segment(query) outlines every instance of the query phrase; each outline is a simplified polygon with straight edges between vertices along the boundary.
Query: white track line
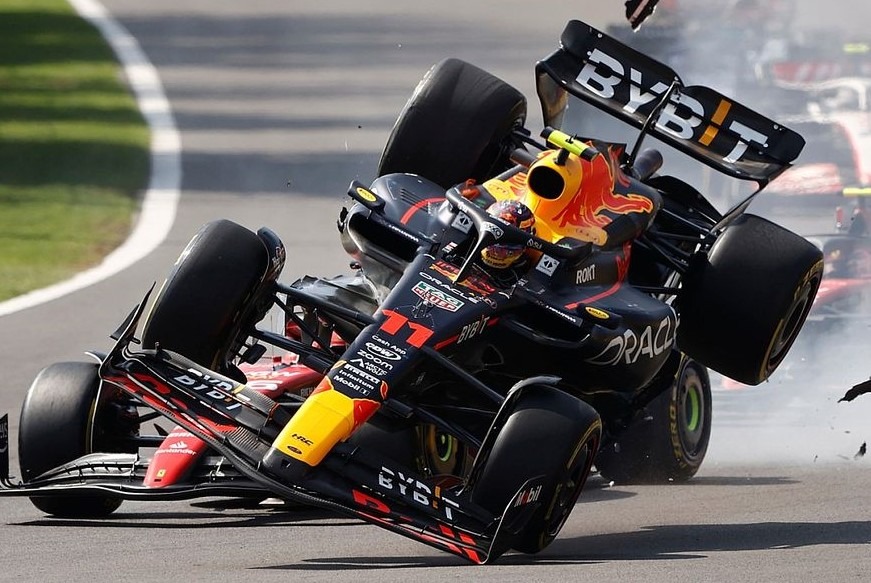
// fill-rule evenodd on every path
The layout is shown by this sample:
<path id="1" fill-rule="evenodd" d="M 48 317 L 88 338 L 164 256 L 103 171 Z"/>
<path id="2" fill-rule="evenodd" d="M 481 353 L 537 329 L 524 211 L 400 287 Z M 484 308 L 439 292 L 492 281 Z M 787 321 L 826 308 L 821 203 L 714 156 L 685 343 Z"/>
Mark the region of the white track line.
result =
<path id="1" fill-rule="evenodd" d="M 112 276 L 149 254 L 165 239 L 174 221 L 180 191 L 181 173 L 180 153 L 181 141 L 169 104 L 156 70 L 148 60 L 137 42 L 123 26 L 110 16 L 104 6 L 96 0 L 68 0 L 80 16 L 95 26 L 110 45 L 124 69 L 140 110 L 148 123 L 151 133 L 151 173 L 148 189 L 144 196 L 136 226 L 127 240 L 95 267 L 80 273 L 67 280 L 0 303 L 0 317 L 56 299 Z"/>

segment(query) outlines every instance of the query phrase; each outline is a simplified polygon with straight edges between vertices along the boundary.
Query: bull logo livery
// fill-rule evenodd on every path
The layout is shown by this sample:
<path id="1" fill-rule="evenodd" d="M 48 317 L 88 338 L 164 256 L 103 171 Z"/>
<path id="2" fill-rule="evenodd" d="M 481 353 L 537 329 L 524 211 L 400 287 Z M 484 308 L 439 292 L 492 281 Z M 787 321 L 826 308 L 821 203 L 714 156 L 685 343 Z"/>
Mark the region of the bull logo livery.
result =
<path id="1" fill-rule="evenodd" d="M 628 191 L 632 184 L 619 169 L 617 160 L 623 148 L 598 143 L 601 152 L 589 161 L 573 155 L 561 159 L 557 153 L 542 157 L 531 166 L 527 178 L 527 188 L 521 199 L 535 214 L 541 227 L 539 235 L 556 241 L 564 237 L 570 237 L 602 245 L 608 243 L 611 235 L 609 227 L 618 217 L 633 214 L 652 216 L 656 208 L 655 202 L 648 196 Z"/>
<path id="2" fill-rule="evenodd" d="M 574 195 L 565 207 L 550 219 L 560 232 L 572 231 L 574 229 L 589 230 L 598 235 L 599 229 L 604 237 L 603 244 L 607 238 L 603 230 L 613 219 L 612 213 L 618 215 L 633 213 L 652 213 L 654 208 L 653 202 L 650 198 L 637 194 L 618 194 L 614 192 L 615 170 L 604 155 L 598 155 L 590 162 L 579 160 L 584 170 L 583 186 Z M 609 149 L 609 158 L 613 155 Z"/>

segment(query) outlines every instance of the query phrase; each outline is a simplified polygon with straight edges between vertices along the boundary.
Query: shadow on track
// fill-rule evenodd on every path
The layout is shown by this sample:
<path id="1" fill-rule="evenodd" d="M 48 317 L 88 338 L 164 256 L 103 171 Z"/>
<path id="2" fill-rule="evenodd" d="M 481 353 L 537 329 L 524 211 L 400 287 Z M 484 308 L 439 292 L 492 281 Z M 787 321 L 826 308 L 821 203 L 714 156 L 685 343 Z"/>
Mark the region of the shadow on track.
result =
<path id="1" fill-rule="evenodd" d="M 548 565 L 571 564 L 576 565 L 623 561 L 694 559 L 706 559 L 711 552 L 727 552 L 790 549 L 819 545 L 866 545 L 871 543 L 871 522 L 864 521 L 825 523 L 784 523 L 685 525 L 647 527 L 636 532 L 618 533 L 557 540 L 539 555 L 507 554 L 498 559 L 498 565 Z M 254 569 L 303 571 L 369 570 L 453 567 L 469 564 L 461 559 L 445 555 L 435 556 L 320 558 L 305 560 L 300 563 L 258 567 Z"/>

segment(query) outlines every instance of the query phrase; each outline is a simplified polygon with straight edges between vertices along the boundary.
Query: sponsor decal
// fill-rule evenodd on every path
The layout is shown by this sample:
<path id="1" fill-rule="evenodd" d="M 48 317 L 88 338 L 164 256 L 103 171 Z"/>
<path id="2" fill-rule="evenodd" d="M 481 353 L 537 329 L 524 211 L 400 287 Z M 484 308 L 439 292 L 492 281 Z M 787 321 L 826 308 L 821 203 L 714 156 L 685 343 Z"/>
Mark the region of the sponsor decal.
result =
<path id="1" fill-rule="evenodd" d="M 367 189 L 362 187 L 357 187 L 356 192 L 360 198 L 369 202 L 375 202 L 378 200 L 376 195 Z"/>
<path id="2" fill-rule="evenodd" d="M 382 465 L 378 475 L 378 486 L 385 491 L 397 493 L 404 498 L 418 505 L 429 508 L 441 509 L 447 519 L 453 520 L 452 508 L 460 508 L 456 501 L 442 497 L 440 487 L 431 488 L 413 476 L 406 476 L 400 471 L 392 469 Z"/>
<path id="3" fill-rule="evenodd" d="M 392 362 L 363 349 L 359 349 L 356 355 L 358 357 L 348 360 L 355 365 L 367 362 L 372 364 L 380 369 L 388 372 L 393 370 L 394 366 Z M 363 368 L 367 368 L 365 365 Z"/>
<path id="4" fill-rule="evenodd" d="M 382 377 L 388 374 L 388 370 L 387 367 L 383 367 L 363 358 L 359 354 L 356 358 L 351 358 L 348 362 L 358 367 L 375 376 Z"/>
<path id="5" fill-rule="evenodd" d="M 365 370 L 366 366 L 366 362 L 361 359 L 352 359 L 359 360 L 363 366 L 359 368 L 355 363 L 343 361 L 339 361 L 335 367 L 331 377 L 334 382 L 337 382 L 359 393 L 365 397 L 369 396 L 372 392 L 377 392 L 381 383 L 381 379 Z"/>
<path id="6" fill-rule="evenodd" d="M 592 316 L 599 319 L 606 320 L 610 318 L 610 315 L 606 312 L 597 308 L 590 306 L 586 306 L 585 311 Z"/>
<path id="7" fill-rule="evenodd" d="M 297 433 L 292 433 L 291 438 L 307 446 L 313 446 L 314 442 L 304 436 Z"/>
<path id="8" fill-rule="evenodd" d="M 550 312 L 556 315 L 573 324 L 577 324 L 578 320 L 573 316 L 562 311 L 545 302 L 541 302 L 539 305 L 546 309 Z"/>
<path id="9" fill-rule="evenodd" d="M 167 447 L 162 447 L 158 449 L 155 455 L 160 454 L 162 455 L 167 454 L 181 454 L 190 456 L 194 456 L 198 455 L 197 451 L 191 448 L 187 442 L 180 441 L 170 443 Z"/>
<path id="10" fill-rule="evenodd" d="M 458 344 L 482 334 L 491 318 L 490 316 L 484 316 L 478 320 L 464 326 L 457 339 Z"/>
<path id="11" fill-rule="evenodd" d="M 733 104 L 725 99 L 721 99 L 714 112 L 708 115 L 700 101 L 688 95 L 677 93 L 662 110 L 656 124 L 657 128 L 682 140 L 694 140 L 705 146 L 709 145 L 723 127 L 738 136 L 732 149 L 723 159 L 729 163 L 738 162 L 752 143 L 757 148 L 767 147 L 768 136 L 735 120 L 729 120 L 729 112 Z M 642 72 L 630 67 L 628 73 L 622 62 L 596 47 L 590 54 L 585 65 L 576 78 L 577 82 L 591 92 L 605 99 L 613 99 L 618 92 L 625 94 L 626 88 L 620 85 L 628 84 L 628 99 L 622 108 L 632 115 L 640 108 L 660 98 L 670 88 L 661 80 L 649 87 L 645 86 Z M 714 122 L 703 127 L 703 122 L 708 119 Z"/>
<path id="12" fill-rule="evenodd" d="M 465 300 L 475 303 L 479 302 L 482 299 L 473 294 L 467 294 L 448 283 L 447 283 L 425 271 L 419 272 L 420 277 L 435 286 L 442 288 L 442 290 L 447 291 Z"/>
<path id="13" fill-rule="evenodd" d="M 542 490 L 542 485 L 540 484 L 537 486 L 531 487 L 528 489 L 520 492 L 515 501 L 514 506 L 516 507 L 521 506 L 538 501 Z"/>
<path id="14" fill-rule="evenodd" d="M 274 247 L 272 261 L 272 265 L 273 269 L 278 268 L 284 264 L 286 260 L 286 248 L 282 245 L 278 245 Z"/>
<path id="15" fill-rule="evenodd" d="M 176 378 L 182 383 L 192 387 L 195 390 L 203 390 L 209 388 L 213 388 L 227 392 L 232 391 L 237 385 L 227 380 L 213 377 L 194 368 L 190 368 L 186 371 L 192 374 L 196 378 L 186 375 Z"/>
<path id="16" fill-rule="evenodd" d="M 156 452 L 162 454 L 182 454 L 190 456 L 196 456 L 198 453 L 191 449 L 161 449 Z"/>
<path id="17" fill-rule="evenodd" d="M 189 374 L 178 375 L 173 378 L 174 382 L 184 385 L 188 389 L 202 393 L 214 401 L 221 401 L 224 403 L 223 408 L 228 411 L 236 409 L 243 406 L 227 395 L 226 393 L 234 390 L 237 385 L 223 379 L 215 378 L 190 367 L 187 371 Z"/>
<path id="18" fill-rule="evenodd" d="M 442 291 L 423 281 L 418 281 L 411 290 L 425 302 L 446 311 L 455 312 L 461 308 L 465 303 L 453 296 Z"/>
<path id="19" fill-rule="evenodd" d="M 455 218 L 451 224 L 452 227 L 460 231 L 465 234 L 468 234 L 473 224 L 471 220 L 467 214 L 460 212 Z"/>
<path id="20" fill-rule="evenodd" d="M 535 269 L 551 277 L 561 263 L 558 260 L 553 258 L 546 254 L 542 254 L 542 255 L 537 264 Z"/>
<path id="21" fill-rule="evenodd" d="M 579 285 L 588 283 L 596 279 L 596 265 L 592 265 L 579 269 L 576 273 L 576 281 L 575 283 Z"/>
<path id="22" fill-rule="evenodd" d="M 421 243 L 420 238 L 400 228 L 389 222 L 385 222 L 379 223 L 383 226 L 387 228 L 397 234 L 414 243 Z"/>
<path id="23" fill-rule="evenodd" d="M 484 222 L 481 227 L 484 232 L 488 232 L 497 240 L 501 238 L 504 234 L 504 230 L 496 225 L 492 223 L 488 222 Z"/>
<path id="24" fill-rule="evenodd" d="M 640 358 L 652 359 L 669 350 L 674 343 L 677 329 L 677 321 L 672 315 L 663 319 L 657 324 L 645 326 L 639 336 L 632 329 L 627 329 L 622 335 L 614 337 L 599 354 L 587 360 L 590 364 L 603 365 L 615 365 L 620 363 L 633 364 Z"/>
<path id="25" fill-rule="evenodd" d="M 397 361 L 401 359 L 401 356 L 395 351 L 372 342 L 366 342 L 366 346 L 369 351 L 381 357 L 390 361 Z"/>
<path id="26" fill-rule="evenodd" d="M 391 342 L 386 339 L 382 338 L 377 334 L 373 334 L 371 337 L 372 340 L 386 347 L 401 356 L 405 356 L 407 353 L 406 349 L 398 346 Z"/>

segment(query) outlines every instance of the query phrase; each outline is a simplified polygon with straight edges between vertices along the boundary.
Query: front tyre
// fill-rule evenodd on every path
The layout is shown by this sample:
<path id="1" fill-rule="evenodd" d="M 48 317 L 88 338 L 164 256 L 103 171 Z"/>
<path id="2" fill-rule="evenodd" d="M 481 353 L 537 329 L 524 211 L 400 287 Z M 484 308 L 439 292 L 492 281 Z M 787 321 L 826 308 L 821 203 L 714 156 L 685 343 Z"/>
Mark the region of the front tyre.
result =
<path id="1" fill-rule="evenodd" d="M 267 271 L 269 259 L 266 247 L 258 235 L 242 226 L 227 220 L 220 220 L 206 224 L 191 240 L 181 254 L 154 301 L 143 325 L 142 340 L 144 349 L 159 347 L 177 352 L 203 366 L 235 377 L 239 374 L 230 364 L 240 332 L 251 318 L 260 319 L 253 302 Z"/>
<path id="2" fill-rule="evenodd" d="M 29 388 L 21 410 L 19 433 L 19 464 L 25 484 L 47 471 L 91 453 L 130 451 L 129 441 L 138 433 L 138 418 L 133 407 L 125 405 L 125 399 L 113 387 L 105 386 L 102 395 L 97 363 L 79 362 L 65 362 L 51 365 L 40 372 Z M 119 507 L 122 499 L 111 496 L 53 496 L 30 498 L 31 502 L 40 510 L 50 515 L 69 518 L 96 518 L 108 516 Z"/>
<path id="3" fill-rule="evenodd" d="M 397 119 L 382 153 L 377 172 L 379 176 L 392 173 L 408 173 L 417 174 L 447 188 L 471 178 L 480 183 L 511 166 L 509 157 L 516 145 L 512 139 L 512 130 L 523 126 L 527 110 L 526 99 L 517 89 L 478 67 L 457 59 L 446 59 L 432 67 L 420 82 Z"/>
<path id="4" fill-rule="evenodd" d="M 530 478 L 542 475 L 547 477 L 537 499 L 538 506 L 512 542 L 512 547 L 521 552 L 535 553 L 545 548 L 556 537 L 572 510 L 587 478 L 601 439 L 601 423 L 598 413 L 588 404 L 550 385 L 536 385 L 523 388 L 506 422 L 500 430 L 479 477 L 471 492 L 471 500 L 496 515 L 501 515 L 518 490 Z"/>
<path id="5" fill-rule="evenodd" d="M 707 369 L 694 360 L 683 357 L 674 381 L 669 389 L 651 401 L 628 428 L 618 435 L 614 442 L 600 451 L 596 461 L 596 467 L 604 478 L 620 483 L 662 484 L 687 481 L 695 475 L 704 460 L 709 443 L 712 423 L 711 390 Z"/>

